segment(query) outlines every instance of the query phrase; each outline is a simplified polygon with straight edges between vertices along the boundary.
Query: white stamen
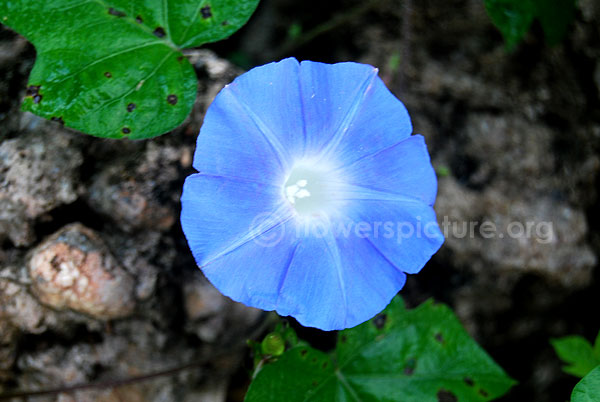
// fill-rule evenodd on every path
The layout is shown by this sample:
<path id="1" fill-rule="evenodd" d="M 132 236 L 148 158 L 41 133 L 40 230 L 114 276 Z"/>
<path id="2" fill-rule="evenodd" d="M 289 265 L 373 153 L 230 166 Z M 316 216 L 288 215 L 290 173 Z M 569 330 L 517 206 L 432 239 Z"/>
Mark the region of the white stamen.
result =
<path id="1" fill-rule="evenodd" d="M 301 187 L 306 187 L 309 182 L 305 179 L 301 179 L 296 182 L 296 184 L 290 185 L 286 187 L 286 196 L 288 200 L 291 204 L 296 204 L 296 199 L 300 199 L 308 197 L 311 195 L 309 191 Z"/>
<path id="2" fill-rule="evenodd" d="M 332 175 L 330 169 L 325 169 L 321 163 L 307 162 L 296 164 L 292 169 L 283 187 L 283 194 L 286 199 L 300 216 L 309 217 L 331 212 L 335 208 L 332 204 L 336 190 L 340 186 L 336 175 Z"/>

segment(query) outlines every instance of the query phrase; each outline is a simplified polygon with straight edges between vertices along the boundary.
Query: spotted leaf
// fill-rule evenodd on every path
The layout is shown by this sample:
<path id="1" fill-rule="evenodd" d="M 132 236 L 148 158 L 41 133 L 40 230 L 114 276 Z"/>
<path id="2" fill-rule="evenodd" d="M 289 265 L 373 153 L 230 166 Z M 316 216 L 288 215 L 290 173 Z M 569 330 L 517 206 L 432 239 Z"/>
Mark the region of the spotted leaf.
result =
<path id="1" fill-rule="evenodd" d="M 466 402 L 489 401 L 505 394 L 514 383 L 505 373 L 467 333 L 451 310 L 446 306 L 429 301 L 412 310 L 405 309 L 402 299 L 397 296 L 383 312 L 371 320 L 359 326 L 339 332 L 336 350 L 330 355 L 303 345 L 295 347 L 285 352 L 280 359 L 263 367 L 257 374 L 248 391 L 245 402 L 306 401 L 345 401 Z"/>
<path id="2" fill-rule="evenodd" d="M 194 70 L 181 50 L 226 38 L 238 29 L 246 22 L 257 6 L 258 0 L 134 0 L 57 0 L 40 2 L 33 0 L 10 0 L 0 2 L 0 21 L 24 36 L 34 44 L 38 57 L 30 76 L 22 108 L 45 118 L 58 121 L 69 127 L 100 137 L 137 139 L 157 136 L 178 126 L 188 115 L 196 98 L 197 82 Z"/>

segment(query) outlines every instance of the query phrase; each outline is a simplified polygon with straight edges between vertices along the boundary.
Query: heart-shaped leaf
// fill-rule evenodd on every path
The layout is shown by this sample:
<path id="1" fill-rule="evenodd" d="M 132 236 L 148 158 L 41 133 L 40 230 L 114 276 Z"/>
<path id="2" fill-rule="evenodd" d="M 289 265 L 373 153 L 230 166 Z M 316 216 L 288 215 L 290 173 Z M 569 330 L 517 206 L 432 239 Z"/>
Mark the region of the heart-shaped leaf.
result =
<path id="1" fill-rule="evenodd" d="M 505 393 L 515 383 L 504 372 L 467 333 L 450 309 L 444 305 L 427 302 L 413 310 L 406 310 L 401 298 L 396 297 L 381 315 L 357 327 L 339 332 L 336 350 L 332 356 L 304 345 L 297 346 L 287 351 L 276 361 L 266 365 L 258 372 L 247 393 L 245 402 L 348 401 L 392 401 L 413 402 L 466 401 L 489 401 Z"/>
<path id="2" fill-rule="evenodd" d="M 54 0 L 48 1 L 26 0 L 1 0 L 0 5 L 0 21 L 24 36 L 36 46 L 37 59 L 30 77 L 23 108 L 48 119 L 57 120 L 72 128 L 100 137 L 137 139 L 157 136 L 180 125 L 189 113 L 196 97 L 197 81 L 194 70 L 181 51 L 225 38 L 241 27 L 255 10 L 259 0 Z"/>

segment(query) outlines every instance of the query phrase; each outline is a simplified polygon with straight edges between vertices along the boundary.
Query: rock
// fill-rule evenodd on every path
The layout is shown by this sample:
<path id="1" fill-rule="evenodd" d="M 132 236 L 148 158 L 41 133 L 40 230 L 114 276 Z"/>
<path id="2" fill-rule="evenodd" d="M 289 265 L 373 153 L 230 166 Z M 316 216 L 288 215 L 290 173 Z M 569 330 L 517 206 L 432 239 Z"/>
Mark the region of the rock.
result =
<path id="1" fill-rule="evenodd" d="M 226 380 L 222 379 L 217 379 L 208 384 L 205 389 L 196 391 L 189 394 L 185 396 L 183 402 L 195 402 L 199 401 L 206 402 L 225 402 L 227 399 L 227 388 L 228 384 Z"/>
<path id="2" fill-rule="evenodd" d="M 234 78 L 234 74 L 242 72 L 234 67 L 230 62 L 217 56 L 216 54 L 209 50 L 203 49 L 192 49 L 188 54 L 190 63 L 197 69 L 204 69 L 212 79 Z"/>
<path id="3" fill-rule="evenodd" d="M 0 70 L 0 252 L 0 393 L 54 388 L 58 386 L 130 378 L 201 362 L 192 369 L 122 386 L 89 389 L 37 398 L 41 401 L 126 401 L 170 402 L 196 392 L 203 397 L 222 397 L 228 378 L 238 369 L 250 328 L 256 324 L 258 313 L 230 301 L 210 287 L 196 266 L 181 231 L 176 228 L 179 216 L 179 199 L 184 178 L 190 174 L 195 141 L 207 107 L 219 90 L 241 71 L 206 50 L 193 57 L 200 77 L 198 99 L 188 121 L 172 133 L 149 141 L 109 141 L 73 133 L 30 113 L 19 112 L 18 107 L 33 60 L 32 46 L 27 44 L 28 52 L 8 62 L 22 64 L 22 72 Z M 225 368 L 213 366 L 214 355 L 234 354 L 236 363 Z M 13 43 L 0 34 L 0 52 L 12 49 Z M 200 285 L 200 296 L 186 281 L 193 275 Z M 224 380 L 215 388 L 207 377 L 210 370 L 211 378 Z M 36 244 L 36 237 L 54 233 Z"/>
<path id="4" fill-rule="evenodd" d="M 131 313 L 135 306 L 135 283 L 133 279 L 114 258 L 102 240 L 96 233 L 80 224 L 76 223 L 66 226 L 45 240 L 33 250 L 29 259 L 29 270 L 32 282 L 32 292 L 41 302 L 58 310 L 69 309 L 103 320 L 125 317 Z"/>
<path id="5" fill-rule="evenodd" d="M 553 183 L 549 182 L 555 163 L 552 147 L 553 132 L 541 124 L 531 124 L 518 115 L 511 115 L 499 117 L 486 114 L 471 114 L 467 121 L 463 148 L 458 152 L 464 152 L 464 156 L 475 163 L 475 169 L 469 176 L 469 185 L 478 187 L 493 181 L 495 186 L 502 186 L 503 190 L 522 195 L 522 186 L 527 185 L 530 193 L 536 190 L 543 190 Z"/>
<path id="6" fill-rule="evenodd" d="M 71 135 L 57 132 L 51 136 L 33 132 L 14 139 L 7 140 L 0 143 L 0 238 L 7 236 L 16 246 L 28 246 L 34 241 L 33 224 L 36 218 L 60 205 L 71 203 L 77 199 L 79 191 L 77 183 L 79 166 L 83 163 L 82 156 L 78 149 L 71 146 Z"/>
<path id="7" fill-rule="evenodd" d="M 68 349 L 58 345 L 44 350 L 31 353 L 26 353 L 20 356 L 18 363 L 19 368 L 24 370 L 29 374 L 23 378 L 33 386 L 36 381 L 35 377 L 39 376 L 40 373 L 44 373 L 44 376 L 53 380 L 55 384 L 60 384 L 65 386 L 78 384 L 86 381 L 93 369 L 93 365 L 88 365 L 91 346 L 83 343 Z"/>
<path id="8" fill-rule="evenodd" d="M 25 38 L 18 36 L 11 41 L 0 42 L 0 67 L 4 67 L 15 61 L 22 53 L 28 45 L 28 43 Z"/>
<path id="9" fill-rule="evenodd" d="M 2 325 L 0 328 L 0 395 L 3 391 L 2 383 L 11 377 L 12 367 L 16 358 L 17 351 L 15 346 L 17 335 L 16 330 L 14 327 L 7 325 Z M 3 319 L 0 313 L 0 320 L 4 320 Z"/>
<path id="10" fill-rule="evenodd" d="M 130 232 L 136 229 L 145 228 L 162 231 L 170 229 L 177 219 L 177 211 L 175 204 L 180 192 L 172 191 L 174 182 L 179 180 L 180 173 L 178 169 L 182 158 L 185 154 L 185 147 L 161 146 L 154 143 L 148 143 L 146 149 L 139 151 L 143 154 L 131 164 L 126 172 L 122 170 L 122 162 L 116 161 L 94 175 L 87 198 L 92 208 L 106 216 L 124 230 Z"/>
<path id="11" fill-rule="evenodd" d="M 127 385 L 127 380 L 140 375 L 159 371 L 169 368 L 176 367 L 177 363 L 158 348 L 145 349 L 148 345 L 139 345 L 118 335 L 113 335 L 99 343 L 79 343 L 68 348 L 60 345 L 56 345 L 43 350 L 27 351 L 20 356 L 17 365 L 23 373 L 19 380 L 22 389 L 44 389 L 102 382 L 107 384 L 100 387 L 93 387 L 72 392 L 62 392 L 56 397 L 48 397 L 47 401 L 106 402 L 122 400 L 130 401 L 167 402 L 176 400 L 176 389 L 173 383 L 174 376 L 160 376 L 144 382 L 133 382 Z M 107 378 L 102 378 L 101 374 L 106 365 L 114 364 L 115 360 L 119 362 L 118 366 L 113 367 L 113 373 Z M 113 380 L 125 380 L 125 384 L 118 386 L 109 386 Z M 198 381 L 198 376 L 190 375 L 190 381 Z M 174 356 L 182 351 L 174 348 Z"/>
<path id="12" fill-rule="evenodd" d="M 160 270 L 155 264 L 162 266 L 170 266 L 173 262 L 175 251 L 170 246 L 165 246 L 166 249 L 159 253 L 157 252 L 162 246 L 161 241 L 162 237 L 160 232 L 146 230 L 134 234 L 117 231 L 113 231 L 103 234 L 109 248 L 114 251 L 114 255 L 121 264 L 136 280 L 136 297 L 140 300 L 144 300 L 150 297 L 153 293 L 156 287 L 157 280 Z"/>
<path id="13" fill-rule="evenodd" d="M 493 270 L 495 275 L 501 272 L 535 273 L 569 288 L 582 288 L 590 282 L 593 268 L 597 260 L 587 241 L 587 226 L 584 210 L 587 200 L 595 197 L 592 191 L 585 196 L 570 197 L 577 187 L 588 188 L 598 173 L 598 159 L 592 155 L 582 155 L 575 172 L 567 161 L 554 159 L 554 148 L 557 134 L 543 124 L 531 124 L 524 116 L 510 114 L 499 116 L 483 113 L 473 113 L 466 119 L 464 131 L 460 132 L 457 146 L 438 157 L 438 163 L 451 165 L 455 177 L 440 178 L 436 209 L 447 239 L 446 246 L 453 251 L 452 260 L 455 265 L 469 267 L 480 274 Z M 562 178 L 556 177 L 557 166 L 561 166 Z M 481 232 L 484 221 L 488 231 Z"/>
<path id="14" fill-rule="evenodd" d="M 596 19 L 600 18 L 600 6 L 597 1 L 593 0 L 581 0 L 577 2 L 580 9 L 585 20 L 593 23 L 595 18 Z M 597 24 L 595 24 L 597 28 Z"/>
<path id="15" fill-rule="evenodd" d="M 196 334 L 199 338 L 205 342 L 215 342 L 224 331 L 226 324 L 226 318 L 223 312 L 230 310 L 233 302 L 221 294 L 199 271 L 184 283 L 184 299 L 186 315 L 188 320 L 186 327 L 189 332 Z"/>
<path id="16" fill-rule="evenodd" d="M 502 88 L 493 84 L 484 82 L 484 77 L 474 75 L 467 70 L 448 65 L 444 63 L 438 63 L 434 61 L 429 61 L 424 66 L 420 78 L 418 90 L 422 96 L 427 96 L 442 97 L 449 93 L 455 98 L 475 103 L 481 106 L 494 107 L 506 107 L 510 105 L 511 99 L 507 96 L 506 91 Z M 504 55 L 501 48 L 499 53 L 486 56 L 492 58 L 491 62 L 495 62 L 495 59 Z"/>
<path id="17" fill-rule="evenodd" d="M 45 317 L 47 312 L 45 308 L 39 304 L 35 298 L 27 291 L 27 287 L 11 280 L 0 279 L 0 321 L 8 322 L 15 327 L 23 331 L 34 334 L 43 332 L 46 328 L 44 324 Z"/>
<path id="18" fill-rule="evenodd" d="M 489 219 L 498 229 L 498 235 L 490 239 L 481 239 L 480 246 L 485 260 L 505 270 L 537 273 L 552 281 L 560 283 L 566 288 L 575 289 L 584 287 L 590 283 L 593 269 L 597 261 L 596 257 L 591 248 L 586 243 L 587 230 L 586 218 L 584 212 L 564 202 L 559 202 L 543 195 L 534 203 L 517 199 L 509 200 L 501 194 L 493 191 L 488 191 L 485 195 L 486 215 L 484 219 Z"/>
<path id="19" fill-rule="evenodd" d="M 186 313 L 189 320 L 193 321 L 205 318 L 218 313 L 223 310 L 227 303 L 227 299 L 199 273 L 195 277 L 184 284 L 184 297 Z"/>
<path id="20" fill-rule="evenodd" d="M 200 269 L 185 281 L 184 288 L 184 301 L 187 320 L 186 327 L 187 331 L 196 335 L 204 342 L 212 342 L 221 341 L 230 335 L 229 330 L 231 325 L 247 328 L 252 326 L 259 320 L 262 310 L 255 309 L 233 301 L 221 294 L 202 274 Z"/>
<path id="21" fill-rule="evenodd" d="M 581 288 L 589 283 L 597 259 L 591 248 L 586 243 L 587 227 L 584 212 L 564 202 L 557 201 L 549 197 L 540 195 L 534 202 L 526 198 L 508 197 L 505 191 L 490 186 L 485 192 L 479 193 L 462 186 L 452 176 L 439 180 L 439 194 L 436 209 L 440 223 L 446 239 L 445 246 L 453 251 L 452 258 L 457 266 L 466 266 L 479 273 L 490 275 L 490 270 L 494 270 L 498 273 L 504 271 L 513 271 L 536 273 L 569 288 Z"/>

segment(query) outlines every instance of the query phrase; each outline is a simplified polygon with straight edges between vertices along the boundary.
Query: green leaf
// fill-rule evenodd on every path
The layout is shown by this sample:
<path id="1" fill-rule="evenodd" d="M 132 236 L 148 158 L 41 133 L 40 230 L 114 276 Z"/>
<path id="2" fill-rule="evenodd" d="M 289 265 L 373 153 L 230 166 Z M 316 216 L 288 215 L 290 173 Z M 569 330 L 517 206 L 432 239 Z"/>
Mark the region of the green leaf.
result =
<path id="1" fill-rule="evenodd" d="M 596 338 L 594 346 L 594 352 L 593 352 L 595 357 L 600 360 L 600 330 Z"/>
<path id="2" fill-rule="evenodd" d="M 380 315 L 357 327 L 339 332 L 336 350 L 331 356 L 307 346 L 298 346 L 287 351 L 276 361 L 266 365 L 258 372 L 247 393 L 245 402 L 348 401 L 372 401 L 437 402 L 441 400 L 470 401 L 487 401 L 503 395 L 515 383 L 469 336 L 450 309 L 446 306 L 428 301 L 414 310 L 406 310 L 401 298 L 396 297 Z"/>
<path id="3" fill-rule="evenodd" d="M 598 402 L 600 393 L 600 366 L 598 366 L 585 376 L 575 387 L 572 393 L 571 398 L 571 402 Z"/>
<path id="4" fill-rule="evenodd" d="M 485 0 L 485 7 L 487 12 L 495 26 L 500 30 L 506 42 L 508 49 L 513 49 L 517 43 L 521 40 L 528 30 L 536 14 L 536 7 L 533 0 Z"/>
<path id="5" fill-rule="evenodd" d="M 551 46 L 559 43 L 567 33 L 570 24 L 574 18 L 576 6 L 576 0 L 536 0 L 537 5 L 537 15 L 545 35 L 546 40 Z"/>
<path id="6" fill-rule="evenodd" d="M 485 0 L 486 10 L 492 21 L 501 32 L 509 49 L 513 49 L 518 42 L 522 40 L 534 19 L 538 19 L 544 31 L 546 41 L 551 45 L 557 44 L 566 35 L 568 28 L 574 17 L 576 6 L 576 0 Z"/>
<path id="7" fill-rule="evenodd" d="M 189 113 L 196 98 L 197 82 L 194 70 L 180 50 L 223 39 L 232 34 L 246 22 L 258 4 L 258 0 L 52 0 L 48 1 L 26 0 L 1 0 L 0 5 L 0 21 L 24 36 L 36 46 L 37 58 L 29 79 L 29 84 L 23 108 L 45 118 L 61 121 L 67 126 L 99 137 L 136 139 L 157 136 L 180 125 Z"/>
<path id="8" fill-rule="evenodd" d="M 583 377 L 600 364 L 600 358 L 597 351 L 595 352 L 591 345 L 585 338 L 578 336 L 567 336 L 562 338 L 554 339 L 550 341 L 560 359 L 568 364 L 563 367 L 563 371 L 569 374 L 579 377 Z M 598 344 L 595 348 L 598 349 Z"/>

